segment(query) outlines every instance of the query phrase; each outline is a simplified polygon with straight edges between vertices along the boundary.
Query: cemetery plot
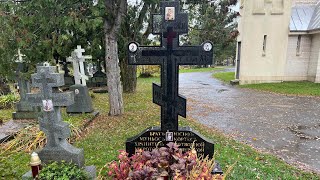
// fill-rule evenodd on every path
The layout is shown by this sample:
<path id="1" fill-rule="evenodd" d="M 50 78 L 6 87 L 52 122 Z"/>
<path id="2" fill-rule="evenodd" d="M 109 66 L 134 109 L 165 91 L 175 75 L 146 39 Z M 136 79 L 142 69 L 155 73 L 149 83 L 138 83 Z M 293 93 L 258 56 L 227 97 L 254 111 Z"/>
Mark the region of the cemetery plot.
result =
<path id="1" fill-rule="evenodd" d="M 83 150 L 75 147 L 68 143 L 67 139 L 70 135 L 70 131 L 69 124 L 62 121 L 60 109 L 61 106 L 69 106 L 74 103 L 74 96 L 73 92 L 64 92 L 62 93 L 56 92 L 56 88 L 64 85 L 64 81 L 63 74 L 56 73 L 56 67 L 52 66 L 37 66 L 37 73 L 32 75 L 32 86 L 37 88 L 41 91 L 37 94 L 28 93 L 26 96 L 26 100 L 27 100 L 30 106 L 41 107 L 42 114 L 39 118 L 39 124 L 40 128 L 46 135 L 47 139 L 47 143 L 45 147 L 38 152 L 40 158 L 42 162 L 47 163 L 54 161 L 63 161 L 75 163 L 77 166 L 82 167 L 84 166 L 84 155 Z M 94 177 L 95 177 L 95 167 L 91 167 L 87 169 L 91 172 L 88 173 Z M 29 171 L 23 177 L 23 179 L 27 179 L 31 175 Z"/>
<path id="2" fill-rule="evenodd" d="M 197 132 L 188 127 L 179 128 L 179 131 L 171 131 L 166 132 L 157 127 L 151 127 L 144 131 L 140 134 L 132 138 L 127 140 L 126 145 L 126 151 L 130 154 L 134 154 L 137 150 L 141 149 L 147 151 L 151 151 L 156 148 L 165 147 L 167 143 L 172 142 L 176 143 L 183 152 L 186 152 L 190 150 L 190 147 L 194 147 L 197 152 L 199 157 L 200 156 L 204 157 L 208 156 L 212 159 L 214 152 L 214 144 L 210 142 L 210 141 L 203 137 Z"/>
<path id="3" fill-rule="evenodd" d="M 141 134 L 133 138 L 127 140 L 126 146 L 128 152 L 132 154 L 139 148 L 147 150 L 151 150 L 159 145 L 163 146 L 168 142 L 175 142 L 181 145 L 184 150 L 191 148 L 193 143 L 197 146 L 198 154 L 213 156 L 214 148 L 213 143 L 203 138 L 195 132 L 193 132 L 191 128 L 187 127 L 180 129 L 178 126 L 178 116 L 186 117 L 186 99 L 178 93 L 179 69 L 179 65 L 201 65 L 212 64 L 213 60 L 213 44 L 210 42 L 206 42 L 199 46 L 179 46 L 179 35 L 184 34 L 188 32 L 188 14 L 180 12 L 179 1 L 163 1 L 160 5 L 160 14 L 153 15 L 153 34 L 158 34 L 161 38 L 161 42 L 160 46 L 141 46 L 137 43 L 133 42 L 128 45 L 128 60 L 131 65 L 161 65 L 161 85 L 153 84 L 153 102 L 161 107 L 161 128 L 156 127 L 147 129 Z"/>
<path id="4" fill-rule="evenodd" d="M 71 86 L 70 87 L 69 89 L 75 93 L 75 103 L 67 107 L 67 113 L 90 113 L 94 111 L 93 109 L 91 97 L 90 97 L 88 89 L 86 85 L 86 81 L 88 80 L 88 75 L 87 77 L 85 71 L 84 67 L 84 63 L 86 59 L 90 59 L 93 57 L 89 56 L 83 56 L 82 53 L 86 51 L 80 47 L 82 46 L 77 46 L 77 50 L 76 48 L 72 53 L 70 58 L 69 56 L 67 61 L 72 62 L 73 66 L 74 72 L 75 85 Z"/>

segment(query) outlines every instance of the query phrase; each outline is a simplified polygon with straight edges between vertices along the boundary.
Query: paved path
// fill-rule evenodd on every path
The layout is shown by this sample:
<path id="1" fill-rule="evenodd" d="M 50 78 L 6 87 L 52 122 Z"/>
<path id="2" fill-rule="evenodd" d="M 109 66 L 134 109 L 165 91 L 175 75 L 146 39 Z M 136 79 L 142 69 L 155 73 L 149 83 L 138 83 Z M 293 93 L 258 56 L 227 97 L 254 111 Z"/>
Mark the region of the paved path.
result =
<path id="1" fill-rule="evenodd" d="M 180 74 L 180 93 L 188 98 L 188 106 L 190 107 L 187 115 L 191 116 L 203 124 L 217 128 L 241 141 L 248 143 L 259 149 L 273 153 L 282 158 L 289 163 L 298 165 L 303 168 L 309 169 L 320 172 L 320 98 L 312 97 L 301 97 L 280 95 L 247 89 L 242 89 L 223 84 L 219 81 L 211 77 L 211 73 L 186 73 Z"/>

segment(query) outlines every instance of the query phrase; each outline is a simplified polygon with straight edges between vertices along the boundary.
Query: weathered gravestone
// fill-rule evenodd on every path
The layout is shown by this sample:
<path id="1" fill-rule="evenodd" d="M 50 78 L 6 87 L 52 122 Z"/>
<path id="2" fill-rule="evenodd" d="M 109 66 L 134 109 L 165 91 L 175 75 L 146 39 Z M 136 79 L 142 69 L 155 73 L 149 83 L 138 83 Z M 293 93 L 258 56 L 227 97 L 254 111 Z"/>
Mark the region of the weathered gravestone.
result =
<path id="1" fill-rule="evenodd" d="M 16 104 L 16 112 L 13 112 L 12 115 L 13 119 L 37 119 L 38 112 L 37 112 L 36 108 L 30 106 L 26 100 L 26 94 L 31 92 L 31 89 L 29 81 L 24 75 L 28 70 L 28 69 L 25 63 L 21 61 L 18 61 L 17 64 L 16 72 L 16 76 L 18 84 L 18 88 L 20 97 L 20 101 Z"/>
<path id="2" fill-rule="evenodd" d="M 160 14 L 153 15 L 153 34 L 160 35 L 161 39 L 161 46 L 140 46 L 134 42 L 130 43 L 128 47 L 129 53 L 129 64 L 134 65 L 161 65 L 161 86 L 153 83 L 153 102 L 161 106 L 161 127 L 156 127 L 148 128 L 140 134 L 127 140 L 126 145 L 126 149 L 129 154 L 134 154 L 136 149 L 151 150 L 157 147 L 165 146 L 169 142 L 176 142 L 183 151 L 189 150 L 193 144 L 199 156 L 200 155 L 212 157 L 214 153 L 214 144 L 204 138 L 198 133 L 194 131 L 189 127 L 178 128 L 178 115 L 186 117 L 186 99 L 178 94 L 178 77 L 179 65 L 203 65 L 212 64 L 213 60 L 213 46 L 211 42 L 206 42 L 199 46 L 179 46 L 179 35 L 188 33 L 188 15 L 179 11 L 179 1 L 165 1 L 160 3 Z"/>
<path id="3" fill-rule="evenodd" d="M 72 63 L 70 62 L 68 62 L 66 58 L 62 57 L 59 61 L 58 63 L 62 65 L 62 69 L 64 72 L 64 78 L 65 84 L 66 86 L 70 86 L 75 84 L 74 77 L 69 74 L 70 70 L 69 71 L 68 65 Z"/>
<path id="4" fill-rule="evenodd" d="M 52 66 L 37 66 L 37 73 L 32 75 L 32 83 L 33 87 L 39 88 L 40 93 L 36 94 L 28 93 L 26 96 L 26 100 L 29 102 L 30 106 L 41 107 L 42 114 L 39 118 L 39 125 L 41 130 L 45 132 L 47 139 L 47 143 L 44 148 L 38 151 L 39 156 L 42 162 L 47 163 L 54 161 L 59 161 L 74 162 L 77 166 L 82 167 L 84 166 L 84 155 L 83 150 L 75 147 L 68 143 L 67 139 L 70 135 L 70 129 L 68 124 L 62 121 L 60 109 L 61 106 L 68 106 L 74 103 L 74 92 L 67 92 L 59 93 L 57 87 L 64 86 L 64 81 L 63 74 L 56 73 L 56 67 Z M 91 176 L 95 177 L 95 166 L 91 166 L 86 168 Z M 26 178 L 31 173 L 29 172 L 22 177 Z"/>
<path id="5" fill-rule="evenodd" d="M 105 73 L 103 72 L 102 71 L 102 67 L 101 65 L 102 61 L 98 59 L 96 63 L 97 70 L 93 75 L 93 76 L 90 80 L 90 86 L 88 87 L 100 87 L 107 86 L 107 77 Z"/>
<path id="6" fill-rule="evenodd" d="M 82 53 L 86 51 L 80 47 L 82 46 L 77 46 L 77 49 L 73 51 L 71 57 L 68 57 L 67 61 L 69 61 L 73 63 L 74 76 L 75 80 L 75 85 L 71 86 L 70 86 L 69 90 L 73 91 L 75 94 L 75 102 L 74 104 L 67 107 L 67 113 L 89 113 L 93 112 L 93 109 L 91 97 L 90 97 L 88 89 L 86 85 L 86 80 L 88 80 L 88 78 L 85 74 L 84 63 L 85 59 L 88 59 L 92 57 L 90 56 L 83 56 Z"/>

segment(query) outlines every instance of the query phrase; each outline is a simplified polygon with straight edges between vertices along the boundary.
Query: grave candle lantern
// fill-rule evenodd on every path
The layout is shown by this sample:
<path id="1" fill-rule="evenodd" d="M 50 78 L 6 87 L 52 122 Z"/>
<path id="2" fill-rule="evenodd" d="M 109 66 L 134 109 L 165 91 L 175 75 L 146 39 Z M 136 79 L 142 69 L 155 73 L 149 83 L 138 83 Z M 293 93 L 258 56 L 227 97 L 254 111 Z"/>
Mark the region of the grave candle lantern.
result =
<path id="1" fill-rule="evenodd" d="M 39 173 L 42 168 L 41 165 L 41 161 L 37 153 L 35 152 L 34 151 L 31 155 L 31 159 L 30 164 L 32 170 L 32 174 L 33 178 L 37 178 L 36 177 Z"/>

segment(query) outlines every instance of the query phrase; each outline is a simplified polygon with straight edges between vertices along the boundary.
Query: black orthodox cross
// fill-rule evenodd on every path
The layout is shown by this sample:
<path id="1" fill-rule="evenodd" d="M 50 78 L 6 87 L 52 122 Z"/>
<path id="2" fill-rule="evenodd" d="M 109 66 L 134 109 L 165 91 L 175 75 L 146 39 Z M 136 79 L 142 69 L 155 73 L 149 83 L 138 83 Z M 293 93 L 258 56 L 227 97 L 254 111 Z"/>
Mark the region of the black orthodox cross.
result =
<path id="1" fill-rule="evenodd" d="M 37 73 L 32 74 L 32 86 L 39 88 L 39 94 L 27 93 L 26 100 L 30 106 L 38 106 L 42 107 L 43 117 L 39 117 L 40 125 L 40 129 L 46 133 L 47 139 L 47 143 L 46 147 L 57 147 L 61 146 L 62 142 L 68 138 L 70 134 L 70 130 L 68 124 L 61 120 L 60 106 L 68 106 L 74 103 L 74 97 L 73 92 L 66 92 L 62 93 L 54 92 L 53 88 L 65 85 L 64 82 L 63 74 L 56 73 L 56 68 L 53 66 L 37 66 Z M 52 110 L 46 111 L 44 109 L 44 100 L 50 100 L 52 103 Z"/>
<path id="2" fill-rule="evenodd" d="M 160 14 L 153 14 L 153 34 L 160 35 L 161 39 L 161 43 L 160 46 L 139 46 L 139 44 L 135 42 L 129 43 L 128 48 L 129 64 L 134 65 L 161 65 L 161 86 L 153 83 L 153 102 L 161 106 L 161 130 L 166 131 L 171 131 L 178 130 L 178 115 L 186 118 L 186 99 L 178 94 L 178 81 L 179 65 L 208 65 L 213 63 L 213 47 L 212 43 L 208 41 L 203 43 L 201 46 L 179 46 L 179 35 L 188 33 L 188 17 L 187 13 L 180 13 L 179 8 L 179 1 L 164 1 L 160 3 Z"/>
<path id="3" fill-rule="evenodd" d="M 69 63 L 65 57 L 61 57 L 61 61 L 59 61 L 59 65 L 60 64 L 64 67 L 62 68 L 64 71 L 64 76 L 66 77 L 70 77 L 69 73 L 70 71 L 68 68 L 68 64 L 72 64 L 71 63 L 70 61 Z"/>

